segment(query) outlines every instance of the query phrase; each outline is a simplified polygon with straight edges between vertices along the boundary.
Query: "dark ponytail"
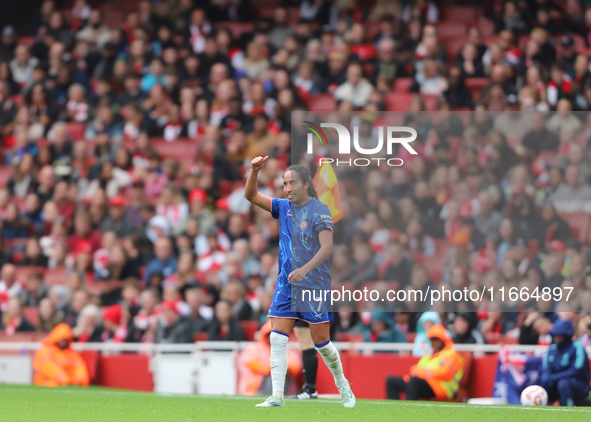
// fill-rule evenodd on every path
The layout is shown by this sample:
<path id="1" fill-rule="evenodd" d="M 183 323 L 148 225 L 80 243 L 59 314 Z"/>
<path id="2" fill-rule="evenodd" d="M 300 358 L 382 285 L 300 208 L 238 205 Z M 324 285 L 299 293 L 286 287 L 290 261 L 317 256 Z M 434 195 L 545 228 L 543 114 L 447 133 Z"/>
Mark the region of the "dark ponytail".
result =
<path id="1" fill-rule="evenodd" d="M 297 173 L 303 184 L 309 183 L 309 186 L 307 192 L 310 197 L 315 198 L 319 198 L 314 188 L 311 176 L 307 168 L 303 166 L 299 165 L 292 165 L 285 170 L 287 171 L 292 171 Z"/>

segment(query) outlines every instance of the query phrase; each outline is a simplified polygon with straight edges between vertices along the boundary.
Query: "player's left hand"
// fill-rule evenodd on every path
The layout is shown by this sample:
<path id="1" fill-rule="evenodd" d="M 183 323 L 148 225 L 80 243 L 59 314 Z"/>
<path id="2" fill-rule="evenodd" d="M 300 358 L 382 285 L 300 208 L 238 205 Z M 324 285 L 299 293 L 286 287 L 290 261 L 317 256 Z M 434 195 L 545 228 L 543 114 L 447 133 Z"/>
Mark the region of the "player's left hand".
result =
<path id="1" fill-rule="evenodd" d="M 300 282 L 307 276 L 308 272 L 302 268 L 300 268 L 291 272 L 288 277 L 288 281 L 291 283 L 298 283 Z"/>

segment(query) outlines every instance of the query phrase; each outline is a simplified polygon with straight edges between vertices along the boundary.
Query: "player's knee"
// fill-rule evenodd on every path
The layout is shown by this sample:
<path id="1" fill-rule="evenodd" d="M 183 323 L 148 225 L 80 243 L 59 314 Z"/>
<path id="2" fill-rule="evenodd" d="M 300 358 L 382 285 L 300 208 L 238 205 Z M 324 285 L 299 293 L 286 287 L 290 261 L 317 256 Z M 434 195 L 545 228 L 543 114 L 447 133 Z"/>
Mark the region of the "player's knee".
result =
<path id="1" fill-rule="evenodd" d="M 320 344 L 327 343 L 330 339 L 330 337 L 328 333 L 312 333 L 312 338 L 314 345 L 318 345 Z"/>
<path id="2" fill-rule="evenodd" d="M 572 387 L 570 379 L 566 378 L 564 378 L 557 381 L 557 388 L 559 392 L 565 392 L 572 389 Z"/>

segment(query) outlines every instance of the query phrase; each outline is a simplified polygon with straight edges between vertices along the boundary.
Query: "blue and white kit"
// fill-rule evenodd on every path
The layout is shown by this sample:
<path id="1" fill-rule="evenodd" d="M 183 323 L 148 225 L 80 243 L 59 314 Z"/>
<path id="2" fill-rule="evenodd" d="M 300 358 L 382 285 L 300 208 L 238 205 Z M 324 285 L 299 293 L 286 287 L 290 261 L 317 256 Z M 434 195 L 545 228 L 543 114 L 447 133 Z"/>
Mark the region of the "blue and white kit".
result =
<path id="1" fill-rule="evenodd" d="M 331 284 L 327 260 L 311 271 L 307 275 L 301 282 L 292 284 L 287 279 L 291 271 L 302 267 L 313 258 L 320 248 L 319 233 L 324 230 L 333 230 L 332 218 L 328 207 L 315 198 L 310 199 L 307 203 L 299 207 L 292 205 L 290 201 L 286 199 L 273 198 L 271 202 L 271 212 L 273 217 L 279 220 L 280 229 L 279 244 L 279 272 L 271 306 L 268 313 L 268 317 L 300 319 L 312 324 L 328 322 L 333 320 L 330 304 L 330 292 Z"/>

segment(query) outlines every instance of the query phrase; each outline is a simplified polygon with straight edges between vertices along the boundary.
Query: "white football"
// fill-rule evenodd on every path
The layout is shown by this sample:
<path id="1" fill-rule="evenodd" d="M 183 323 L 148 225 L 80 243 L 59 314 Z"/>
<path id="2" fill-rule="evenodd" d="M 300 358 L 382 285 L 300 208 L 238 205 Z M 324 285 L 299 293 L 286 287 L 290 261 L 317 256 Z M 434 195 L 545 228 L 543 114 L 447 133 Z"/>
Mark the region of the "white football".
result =
<path id="1" fill-rule="evenodd" d="M 543 387 L 537 385 L 533 385 L 524 389 L 521 395 L 520 399 L 522 405 L 533 406 L 543 406 L 547 405 L 548 401 L 548 395 L 546 391 Z"/>

